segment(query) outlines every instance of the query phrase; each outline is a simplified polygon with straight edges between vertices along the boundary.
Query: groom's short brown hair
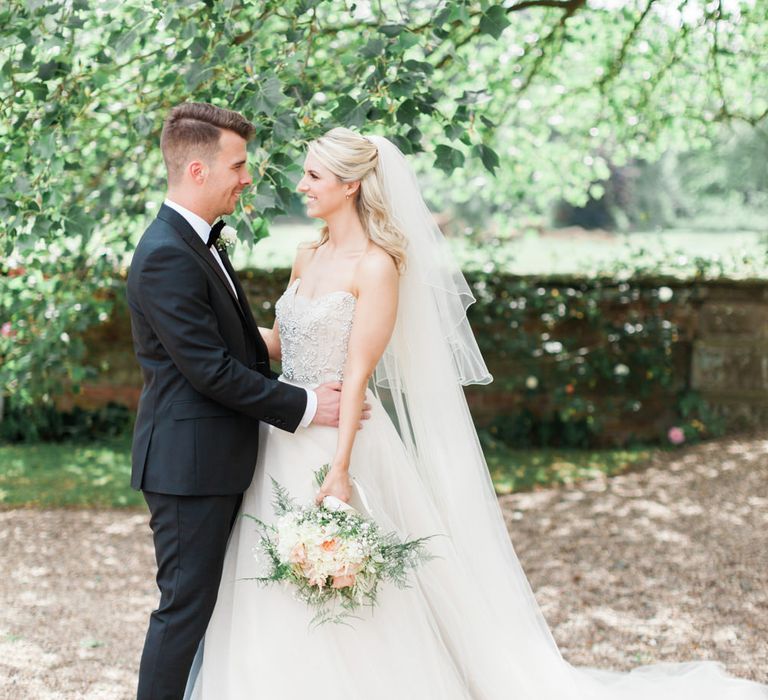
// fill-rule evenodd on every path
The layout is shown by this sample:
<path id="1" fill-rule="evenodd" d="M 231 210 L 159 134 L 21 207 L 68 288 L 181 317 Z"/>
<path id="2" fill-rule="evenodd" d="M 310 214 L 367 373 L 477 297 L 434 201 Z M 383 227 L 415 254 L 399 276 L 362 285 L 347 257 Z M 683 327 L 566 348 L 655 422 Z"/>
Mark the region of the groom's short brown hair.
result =
<path id="1" fill-rule="evenodd" d="M 247 141 L 255 131 L 254 125 L 237 112 L 225 109 L 206 103 L 186 102 L 173 108 L 165 121 L 161 136 L 161 148 L 167 171 L 169 181 L 175 180 L 182 172 L 189 160 L 196 157 L 206 159 L 212 158 L 218 150 L 221 131 L 225 129 L 236 133 Z"/>

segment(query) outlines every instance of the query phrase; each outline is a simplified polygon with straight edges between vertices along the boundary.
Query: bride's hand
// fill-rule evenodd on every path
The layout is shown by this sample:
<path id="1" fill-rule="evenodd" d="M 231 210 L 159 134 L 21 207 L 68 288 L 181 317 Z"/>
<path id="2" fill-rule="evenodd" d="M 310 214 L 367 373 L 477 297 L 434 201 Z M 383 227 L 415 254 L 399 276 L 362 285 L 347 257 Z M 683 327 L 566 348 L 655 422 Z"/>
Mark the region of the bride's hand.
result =
<path id="1" fill-rule="evenodd" d="M 346 503 L 350 500 L 352 493 L 352 487 L 348 472 L 342 469 L 336 469 L 332 468 L 327 474 L 314 501 L 317 505 L 321 505 L 325 496 L 333 496 Z"/>

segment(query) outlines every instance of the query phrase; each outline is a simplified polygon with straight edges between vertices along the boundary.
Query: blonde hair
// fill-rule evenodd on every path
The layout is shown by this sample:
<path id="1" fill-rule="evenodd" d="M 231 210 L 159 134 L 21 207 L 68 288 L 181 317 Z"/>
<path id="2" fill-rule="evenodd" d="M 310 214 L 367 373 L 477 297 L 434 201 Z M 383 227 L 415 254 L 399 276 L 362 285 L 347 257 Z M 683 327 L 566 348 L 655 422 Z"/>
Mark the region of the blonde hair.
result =
<path id="1" fill-rule="evenodd" d="M 374 143 L 361 135 L 346 128 L 340 127 L 331 130 L 321 137 L 309 143 L 309 151 L 343 183 L 361 182 L 355 197 L 355 204 L 358 216 L 369 239 L 386 251 L 394 260 L 399 271 L 403 271 L 406 260 L 406 238 L 403 232 L 392 219 L 384 194 L 378 160 L 378 150 Z M 317 248 L 328 240 L 329 232 L 325 225 L 321 231 L 321 239 L 312 246 Z"/>

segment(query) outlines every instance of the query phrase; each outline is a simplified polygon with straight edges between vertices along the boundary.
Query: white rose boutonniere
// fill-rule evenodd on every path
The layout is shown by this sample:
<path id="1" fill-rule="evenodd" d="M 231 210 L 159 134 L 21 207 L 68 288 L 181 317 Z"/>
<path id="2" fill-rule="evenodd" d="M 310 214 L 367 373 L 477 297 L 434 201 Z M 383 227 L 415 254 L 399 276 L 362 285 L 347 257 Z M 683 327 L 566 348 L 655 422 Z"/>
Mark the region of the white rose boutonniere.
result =
<path id="1" fill-rule="evenodd" d="M 234 247 L 238 239 L 236 230 L 232 226 L 226 225 L 222 228 L 216 244 L 220 250 L 227 250 Z"/>

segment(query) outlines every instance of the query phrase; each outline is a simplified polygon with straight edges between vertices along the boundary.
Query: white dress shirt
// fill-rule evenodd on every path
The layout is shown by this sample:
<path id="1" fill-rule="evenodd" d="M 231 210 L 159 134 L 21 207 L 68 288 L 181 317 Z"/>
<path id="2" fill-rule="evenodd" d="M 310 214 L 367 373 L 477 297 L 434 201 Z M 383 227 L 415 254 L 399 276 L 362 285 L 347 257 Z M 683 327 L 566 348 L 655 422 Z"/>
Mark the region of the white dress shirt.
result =
<path id="1" fill-rule="evenodd" d="M 211 225 L 206 222 L 203 218 L 182 206 L 166 198 L 164 204 L 178 213 L 186 220 L 195 231 L 206 246 L 211 229 Z M 301 428 L 309 426 L 313 419 L 317 410 L 317 397 L 314 391 L 305 388 L 307 395 L 307 403 L 305 412 L 300 423 Z M 225 276 L 236 298 L 237 298 L 237 291 L 232 280 L 224 266 L 218 251 L 215 246 L 211 246 L 209 250 L 217 262 Z"/>
<path id="2" fill-rule="evenodd" d="M 173 209 L 182 216 L 192 227 L 206 246 L 211 229 L 211 225 L 198 215 L 178 204 L 166 198 L 164 204 Z M 224 266 L 216 246 L 211 246 L 209 249 L 225 276 L 236 298 L 237 296 L 237 291 L 231 279 Z"/>

